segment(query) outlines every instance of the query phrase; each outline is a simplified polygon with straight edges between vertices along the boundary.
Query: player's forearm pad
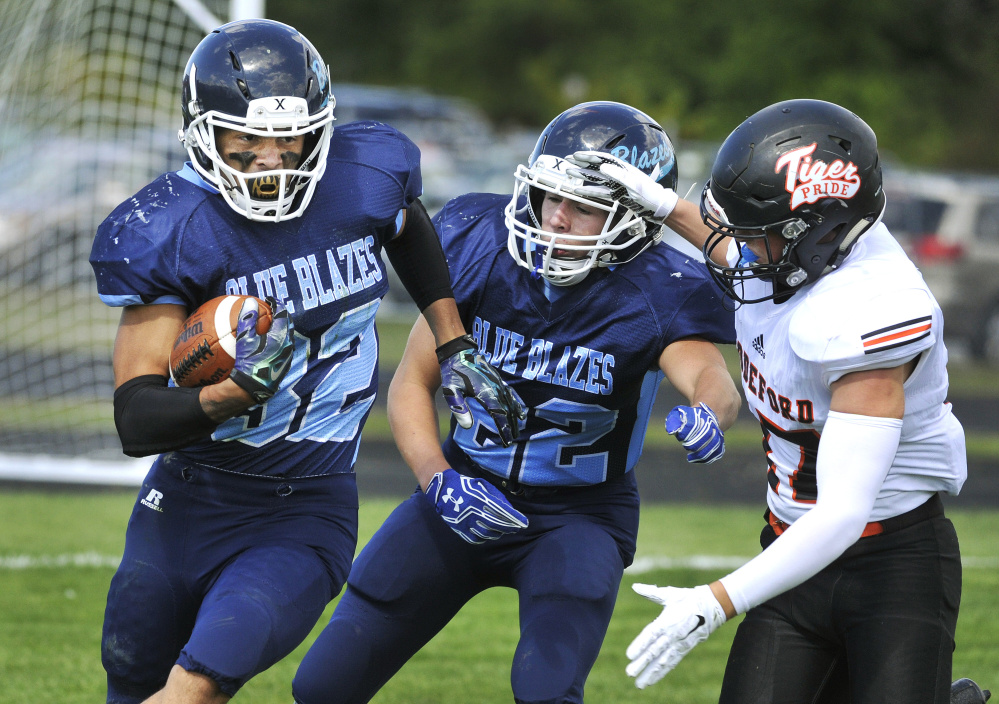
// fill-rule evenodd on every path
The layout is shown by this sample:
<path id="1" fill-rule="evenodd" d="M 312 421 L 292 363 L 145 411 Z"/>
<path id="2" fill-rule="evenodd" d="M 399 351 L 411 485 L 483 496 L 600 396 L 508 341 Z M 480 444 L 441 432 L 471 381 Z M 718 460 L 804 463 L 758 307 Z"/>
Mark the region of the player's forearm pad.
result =
<path id="1" fill-rule="evenodd" d="M 114 418 L 117 431 L 125 454 L 134 457 L 146 456 L 182 448 L 210 435 L 217 425 L 204 411 L 199 400 L 200 388 L 168 387 L 166 377 L 158 375 L 143 375 L 127 381 L 114 391 Z"/>
<path id="2" fill-rule="evenodd" d="M 444 253 L 430 217 L 420 201 L 416 200 L 408 207 L 406 223 L 402 232 L 384 245 L 384 249 L 397 274 L 407 291 L 421 311 L 435 301 L 445 298 L 453 298 L 449 271 Z"/>

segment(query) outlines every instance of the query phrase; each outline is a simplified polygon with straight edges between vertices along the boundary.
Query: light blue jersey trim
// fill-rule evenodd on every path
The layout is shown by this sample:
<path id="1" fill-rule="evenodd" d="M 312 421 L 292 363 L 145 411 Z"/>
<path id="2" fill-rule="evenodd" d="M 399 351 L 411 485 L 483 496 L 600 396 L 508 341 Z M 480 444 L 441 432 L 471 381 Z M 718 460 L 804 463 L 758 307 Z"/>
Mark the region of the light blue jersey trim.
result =
<path id="1" fill-rule="evenodd" d="M 203 179 L 194 169 L 190 162 L 185 162 L 184 167 L 175 173 L 180 177 L 198 186 L 203 189 L 215 194 L 219 194 L 219 190 Z"/>
<path id="2" fill-rule="evenodd" d="M 402 208 L 397 215 L 395 222 L 396 235 L 398 235 L 402 230 L 405 218 L 406 210 Z"/>
<path id="3" fill-rule="evenodd" d="M 636 418 L 632 435 L 629 445 L 627 464 L 627 471 L 631 471 L 637 463 L 641 454 L 654 402 L 660 385 L 665 376 L 663 372 L 659 369 L 647 372 L 643 380 L 642 387 L 636 409 Z"/>
<path id="4" fill-rule="evenodd" d="M 108 294 L 101 294 L 100 298 L 103 303 L 110 307 L 123 307 L 133 305 L 150 305 L 173 304 L 185 306 L 187 305 L 180 297 L 171 295 L 165 295 L 148 302 L 142 300 L 141 296 L 137 294 L 114 295 Z"/>

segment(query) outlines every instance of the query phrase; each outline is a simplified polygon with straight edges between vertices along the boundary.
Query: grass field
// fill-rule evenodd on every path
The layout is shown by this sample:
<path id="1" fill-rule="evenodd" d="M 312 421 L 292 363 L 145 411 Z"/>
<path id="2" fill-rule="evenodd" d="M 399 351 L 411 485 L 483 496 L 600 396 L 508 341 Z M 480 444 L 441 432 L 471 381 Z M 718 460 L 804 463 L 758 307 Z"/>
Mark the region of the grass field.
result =
<path id="1" fill-rule="evenodd" d="M 104 674 L 100 664 L 100 631 L 107 588 L 122 548 L 126 521 L 133 501 L 132 492 L 75 493 L 0 490 L 0 704 L 80 704 L 104 701 Z M 735 623 L 727 624 L 686 658 L 676 671 L 650 690 L 639 692 L 624 674 L 624 648 L 659 608 L 631 593 L 630 584 L 635 581 L 691 586 L 719 577 L 732 568 L 725 565 L 754 555 L 761 513 L 757 508 L 645 505 L 637 555 L 644 564 L 670 561 L 670 568 L 627 572 L 606 641 L 587 685 L 587 701 L 603 703 L 715 702 Z M 496 589 L 479 596 L 392 680 L 374 701 L 383 704 L 475 703 L 510 702 L 509 666 L 517 636 L 517 612 L 514 592 Z M 949 511 L 960 535 L 965 563 L 964 590 L 955 657 L 955 677 L 970 676 L 986 687 L 999 688 L 999 511 Z M 291 703 L 290 684 L 298 662 L 329 616 L 329 608 L 310 638 L 287 659 L 249 683 L 235 699 L 238 703 Z M 366 500 L 361 509 L 361 542 L 366 541 L 397 501 L 388 499 Z M 720 556 L 723 566 L 707 569 L 694 568 L 696 556 Z"/>

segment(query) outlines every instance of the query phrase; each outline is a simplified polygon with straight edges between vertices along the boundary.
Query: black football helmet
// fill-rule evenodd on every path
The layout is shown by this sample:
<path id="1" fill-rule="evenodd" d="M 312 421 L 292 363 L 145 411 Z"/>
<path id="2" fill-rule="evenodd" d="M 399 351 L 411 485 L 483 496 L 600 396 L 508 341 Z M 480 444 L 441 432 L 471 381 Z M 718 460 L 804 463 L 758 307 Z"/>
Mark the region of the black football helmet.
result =
<path id="1" fill-rule="evenodd" d="M 713 232 L 704 244 L 704 255 L 713 276 L 731 298 L 743 304 L 773 299 L 784 300 L 800 287 L 839 267 L 861 234 L 879 221 L 886 206 L 876 136 L 869 126 L 855 114 L 835 104 L 817 100 L 798 99 L 776 103 L 749 117 L 727 137 L 721 146 L 701 196 L 701 216 Z M 720 245 L 727 246 L 729 236 L 741 242 L 757 239 L 767 243 L 769 262 L 745 256 L 737 266 L 721 266 L 711 261 L 711 253 Z M 749 298 L 741 283 L 759 277 L 773 282 L 772 291 Z M 771 251 L 769 234 L 780 235 L 781 251 Z"/>
<path id="2" fill-rule="evenodd" d="M 678 173 L 675 153 L 668 135 L 654 119 L 634 108 L 617 102 L 587 102 L 568 109 L 553 120 L 541 134 L 527 164 L 516 168 L 514 194 L 504 213 L 509 230 L 508 251 L 518 263 L 556 285 L 572 285 L 584 279 L 593 268 L 628 262 L 663 237 L 661 224 L 639 217 L 620 202 L 580 196 L 571 192 L 573 188 L 586 185 L 582 179 L 568 174 L 567 169 L 574 167 L 564 159 L 577 151 L 599 151 L 608 153 L 638 168 L 666 188 L 675 189 Z M 542 229 L 541 204 L 546 193 L 554 193 L 608 214 L 602 230 L 597 237 L 576 237 L 559 234 L 559 249 L 589 252 L 585 258 L 559 258 L 554 256 L 553 237 Z"/>
<path id="3" fill-rule="evenodd" d="M 332 128 L 334 99 L 331 93 L 328 68 L 312 44 L 294 28 L 271 20 L 254 19 L 231 22 L 211 32 L 194 50 L 184 72 L 182 94 L 183 128 L 178 135 L 190 154 L 193 166 L 204 179 L 218 189 L 232 209 L 252 220 L 275 221 L 300 216 L 325 170 Z M 303 156 L 296 169 L 281 169 L 245 174 L 225 164 L 217 148 L 216 126 L 268 137 L 306 135 Z"/>

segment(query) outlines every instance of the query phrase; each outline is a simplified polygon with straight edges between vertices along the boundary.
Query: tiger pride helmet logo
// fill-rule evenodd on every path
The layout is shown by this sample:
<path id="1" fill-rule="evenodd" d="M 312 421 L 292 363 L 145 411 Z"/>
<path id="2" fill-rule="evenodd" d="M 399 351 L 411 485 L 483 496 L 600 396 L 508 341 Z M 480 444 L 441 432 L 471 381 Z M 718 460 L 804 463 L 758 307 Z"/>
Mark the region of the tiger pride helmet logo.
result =
<path id="1" fill-rule="evenodd" d="M 812 144 L 786 152 L 776 162 L 775 173 L 779 174 L 786 167 L 785 188 L 791 195 L 790 210 L 794 210 L 804 203 L 812 204 L 823 198 L 851 199 L 860 191 L 861 181 L 856 164 L 838 159 L 828 164 L 821 160 L 812 161 L 811 155 L 816 151 L 817 143 Z"/>

